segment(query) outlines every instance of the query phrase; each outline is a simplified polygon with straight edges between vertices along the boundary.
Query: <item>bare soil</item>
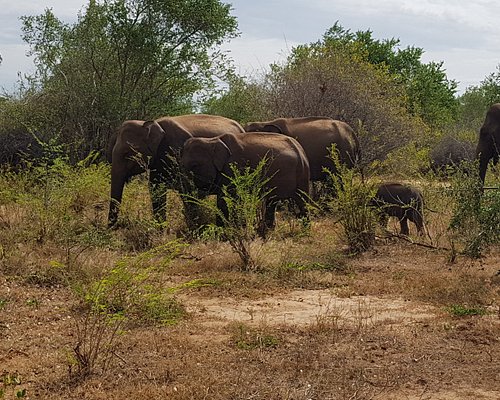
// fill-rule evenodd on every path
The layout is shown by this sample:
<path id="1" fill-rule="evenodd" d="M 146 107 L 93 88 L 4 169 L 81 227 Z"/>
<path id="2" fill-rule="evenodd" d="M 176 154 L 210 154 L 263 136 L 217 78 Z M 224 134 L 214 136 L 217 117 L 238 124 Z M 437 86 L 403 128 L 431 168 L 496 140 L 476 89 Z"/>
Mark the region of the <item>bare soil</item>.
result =
<path id="1" fill-rule="evenodd" d="M 18 375 L 21 382 L 7 391 L 5 398 L 15 398 L 15 389 L 26 389 L 27 399 L 412 399 L 500 399 L 500 279 L 497 273 L 500 268 L 500 252 L 496 249 L 480 262 L 460 258 L 450 265 L 448 252 L 431 250 L 394 239 L 378 241 L 374 249 L 358 257 L 332 257 L 331 246 L 338 246 L 336 236 L 316 225 L 311 236 L 269 242 L 261 252 L 269 264 L 256 272 L 240 272 L 227 247 L 219 244 L 194 244 L 165 273 L 164 280 L 176 284 L 196 279 L 210 279 L 218 284 L 188 288 L 175 295 L 189 313 L 185 319 L 173 326 L 130 323 L 117 339 L 109 365 L 85 378 L 75 376 L 73 357 L 76 343 L 76 323 L 81 317 L 80 301 L 74 291 L 65 285 L 33 283 L 4 266 L 0 273 L 0 372 Z M 338 267 L 310 271 L 279 267 L 298 260 L 305 265 L 315 259 L 325 265 L 338 262 Z M 460 316 L 450 311 L 453 305 L 482 308 L 485 314 Z"/>

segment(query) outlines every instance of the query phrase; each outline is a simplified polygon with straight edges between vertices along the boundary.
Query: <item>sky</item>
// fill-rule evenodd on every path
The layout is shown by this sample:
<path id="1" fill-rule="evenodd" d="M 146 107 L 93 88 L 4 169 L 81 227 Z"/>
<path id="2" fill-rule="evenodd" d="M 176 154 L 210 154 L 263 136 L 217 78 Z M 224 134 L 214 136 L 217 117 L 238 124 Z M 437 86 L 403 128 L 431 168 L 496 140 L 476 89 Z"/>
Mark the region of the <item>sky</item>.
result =
<path id="1" fill-rule="evenodd" d="M 239 73 L 247 76 L 256 75 L 265 71 L 272 62 L 284 60 L 294 46 L 318 41 L 337 20 L 344 28 L 354 31 L 372 30 L 374 38 L 380 39 L 399 38 L 402 47 L 413 46 L 424 48 L 423 62 L 442 62 L 449 78 L 458 82 L 458 90 L 460 94 L 469 86 L 479 84 L 486 76 L 496 71 L 500 61 L 500 1 L 496 0 L 375 0 L 221 0 L 232 5 L 232 14 L 237 17 L 241 35 L 222 47 L 231 54 Z M 26 54 L 28 49 L 22 40 L 20 15 L 39 15 L 47 8 L 51 8 L 57 17 L 66 22 L 75 22 L 79 12 L 89 0 L 0 0 L 0 54 L 3 60 L 0 66 L 0 87 L 9 93 L 14 90 L 18 75 L 33 72 L 34 68 L 31 60 Z"/>

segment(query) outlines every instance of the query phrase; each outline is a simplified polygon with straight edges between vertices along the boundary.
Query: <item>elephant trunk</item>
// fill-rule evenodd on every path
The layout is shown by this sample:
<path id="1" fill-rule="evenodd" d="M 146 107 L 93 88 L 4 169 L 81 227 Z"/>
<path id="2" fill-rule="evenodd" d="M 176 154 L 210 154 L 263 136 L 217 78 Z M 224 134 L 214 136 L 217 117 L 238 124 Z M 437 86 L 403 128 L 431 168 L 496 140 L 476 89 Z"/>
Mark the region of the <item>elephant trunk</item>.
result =
<path id="1" fill-rule="evenodd" d="M 122 199 L 123 191 L 126 180 L 125 176 L 120 175 L 113 171 L 113 167 L 112 166 L 111 183 L 111 195 L 109 211 L 108 218 L 108 227 L 112 227 L 117 223 L 120 205 Z"/>

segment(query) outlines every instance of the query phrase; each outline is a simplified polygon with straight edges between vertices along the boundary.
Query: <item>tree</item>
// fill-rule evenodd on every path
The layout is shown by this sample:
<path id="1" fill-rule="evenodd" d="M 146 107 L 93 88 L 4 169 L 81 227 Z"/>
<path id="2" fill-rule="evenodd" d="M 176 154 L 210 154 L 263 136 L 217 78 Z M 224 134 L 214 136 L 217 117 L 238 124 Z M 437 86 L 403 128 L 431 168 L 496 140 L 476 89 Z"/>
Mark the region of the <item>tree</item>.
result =
<path id="1" fill-rule="evenodd" d="M 295 47 L 284 65 L 275 64 L 263 85 L 267 89 L 266 108 L 275 116 L 297 117 L 309 115 L 324 115 L 347 122 L 358 132 L 362 150 L 363 163 L 384 159 L 388 153 L 416 139 L 422 139 L 428 129 L 420 118 L 410 115 L 407 110 L 407 96 L 405 90 L 394 78 L 385 64 L 374 64 L 368 61 L 365 50 L 356 42 L 325 41 Z"/>
<path id="2" fill-rule="evenodd" d="M 236 120 L 243 124 L 251 121 L 262 120 L 271 118 L 265 106 L 265 97 L 268 95 L 266 89 L 256 81 L 252 82 L 242 77 L 236 76 L 231 76 L 228 81 L 228 85 L 223 92 L 210 97 L 203 106 L 203 112 L 211 114 L 220 115 Z"/>
<path id="3" fill-rule="evenodd" d="M 35 61 L 36 73 L 31 79 L 29 89 L 25 94 L 29 100 L 45 107 L 45 119 L 38 124 L 40 129 L 51 129 L 65 143 L 74 143 L 81 156 L 92 149 L 102 149 L 112 129 L 125 119 L 142 119 L 193 111 L 193 95 L 214 85 L 214 77 L 224 76 L 230 69 L 230 63 L 216 47 L 237 34 L 237 21 L 230 13 L 230 6 L 217 0 L 90 0 L 84 11 L 79 14 L 77 22 L 71 25 L 63 23 L 48 9 L 42 15 L 22 17 L 24 41 L 28 43 Z"/>
<path id="4" fill-rule="evenodd" d="M 497 67 L 497 71 L 490 74 L 478 85 L 467 88 L 464 94 L 459 97 L 460 109 L 460 115 L 458 119 L 459 126 L 463 130 L 468 130 L 473 131 L 476 135 L 484 120 L 487 111 L 492 104 L 500 102 L 500 63 Z"/>
<path id="5" fill-rule="evenodd" d="M 455 97 L 457 85 L 455 81 L 448 79 L 443 68 L 443 62 L 436 62 L 422 63 L 421 58 L 424 53 L 422 48 L 411 46 L 404 48 L 400 48 L 400 40 L 395 38 L 379 40 L 373 38 L 371 30 L 352 32 L 336 22 L 325 34 L 323 38 L 323 46 L 327 48 L 337 48 L 341 46 L 348 47 L 355 50 L 363 59 L 373 65 L 386 66 L 388 71 L 395 81 L 402 84 L 408 96 L 407 101 L 407 107 L 411 114 L 420 117 L 432 127 L 441 127 L 446 126 L 452 122 L 456 116 L 458 104 Z"/>

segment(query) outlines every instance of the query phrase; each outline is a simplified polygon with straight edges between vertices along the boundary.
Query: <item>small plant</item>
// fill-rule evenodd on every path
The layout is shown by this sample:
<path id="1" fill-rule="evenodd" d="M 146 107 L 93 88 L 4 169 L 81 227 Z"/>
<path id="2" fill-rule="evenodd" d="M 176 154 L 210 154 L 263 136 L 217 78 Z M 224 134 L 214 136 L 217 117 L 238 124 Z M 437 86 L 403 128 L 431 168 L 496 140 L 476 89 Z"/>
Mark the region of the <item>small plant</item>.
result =
<path id="1" fill-rule="evenodd" d="M 466 306 L 457 304 L 453 304 L 447 308 L 448 312 L 452 315 L 456 317 L 472 316 L 477 315 L 481 316 L 486 314 L 488 312 L 485 308 L 481 306 L 471 307 Z"/>
<path id="2" fill-rule="evenodd" d="M 26 388 L 21 389 L 17 388 L 22 384 L 21 377 L 17 372 L 12 373 L 5 371 L 0 376 L 0 399 L 7 399 L 24 398 L 27 396 L 27 392 Z"/>
<path id="3" fill-rule="evenodd" d="M 0 298 L 0 310 L 2 310 L 6 306 L 9 301 L 8 299 L 4 298 Z"/>
<path id="4" fill-rule="evenodd" d="M 284 264 L 280 267 L 286 270 L 303 271 L 311 271 L 315 270 L 324 271 L 343 271 L 345 268 L 345 266 L 341 264 L 325 263 L 320 262 L 304 263 L 292 262 L 288 262 Z"/>
<path id="5" fill-rule="evenodd" d="M 270 179 L 265 176 L 267 159 L 263 158 L 255 169 L 246 166 L 242 171 L 235 165 L 231 165 L 231 176 L 227 176 L 229 183 L 222 188 L 222 197 L 226 213 L 208 200 L 200 200 L 190 196 L 190 201 L 199 204 L 215 213 L 222 227 L 222 236 L 239 256 L 243 264 L 243 270 L 247 271 L 255 269 L 256 263 L 251 253 L 251 244 L 264 229 L 264 217 L 263 213 L 266 196 L 272 192 L 264 187 Z M 218 228 L 210 225 L 209 229 L 211 233 L 219 232 Z"/>
<path id="6" fill-rule="evenodd" d="M 343 231 L 351 252 L 358 253 L 368 250 L 373 244 L 375 239 L 375 217 L 373 208 L 370 204 L 375 192 L 374 186 L 362 180 L 356 169 L 350 169 L 341 163 L 337 149 L 333 146 L 330 153 L 331 157 L 335 164 L 336 172 L 325 170 L 328 174 L 329 178 L 329 182 L 334 193 L 329 203 L 333 213 L 342 227 Z"/>
<path id="7" fill-rule="evenodd" d="M 275 348 L 279 345 L 280 341 L 278 338 L 271 334 L 247 326 L 243 324 L 237 324 L 233 329 L 233 342 L 237 348 L 244 350 L 263 349 Z"/>
<path id="8" fill-rule="evenodd" d="M 31 298 L 33 299 L 28 299 L 26 302 L 27 305 L 36 309 L 38 309 L 40 305 L 40 300 L 35 298 Z"/>

